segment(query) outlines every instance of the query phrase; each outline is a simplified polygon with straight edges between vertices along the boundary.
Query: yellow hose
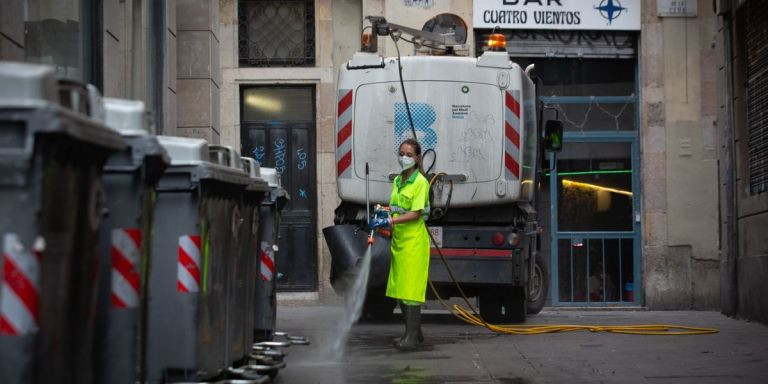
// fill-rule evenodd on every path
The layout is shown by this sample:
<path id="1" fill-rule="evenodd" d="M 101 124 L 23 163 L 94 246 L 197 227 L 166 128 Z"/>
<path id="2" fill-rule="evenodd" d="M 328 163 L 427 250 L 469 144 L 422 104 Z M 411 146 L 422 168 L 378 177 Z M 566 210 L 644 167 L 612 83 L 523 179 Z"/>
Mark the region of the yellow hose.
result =
<path id="1" fill-rule="evenodd" d="M 537 325 L 499 325 L 487 323 L 476 311 L 464 296 L 465 301 L 471 307 L 472 313 L 456 303 L 450 308 L 440 296 L 430 279 L 429 283 L 433 293 L 441 304 L 455 316 L 465 322 L 473 325 L 482 326 L 494 333 L 520 335 L 533 335 L 549 333 L 558 333 L 579 331 L 601 332 L 640 335 L 701 335 L 719 333 L 718 329 L 712 328 L 684 326 L 665 324 L 651 324 L 616 326 L 596 325 L 541 324 Z"/>

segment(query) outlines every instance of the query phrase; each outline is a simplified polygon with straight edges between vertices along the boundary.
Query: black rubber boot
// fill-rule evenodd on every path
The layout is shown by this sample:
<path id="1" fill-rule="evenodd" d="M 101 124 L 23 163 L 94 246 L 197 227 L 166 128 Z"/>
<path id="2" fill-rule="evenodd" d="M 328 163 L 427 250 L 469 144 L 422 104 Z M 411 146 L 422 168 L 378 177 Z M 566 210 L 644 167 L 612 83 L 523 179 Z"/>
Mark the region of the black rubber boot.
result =
<path id="1" fill-rule="evenodd" d="M 402 317 L 405 325 L 406 317 L 406 307 L 408 306 L 401 301 L 399 301 L 399 305 L 401 310 Z M 420 322 L 419 321 L 418 334 L 418 342 L 420 343 L 424 342 L 424 338 Z M 392 340 L 394 345 L 401 343 L 406 336 L 405 330 L 404 333 L 401 337 L 395 338 Z"/>
<path id="2" fill-rule="evenodd" d="M 399 305 L 401 312 L 404 326 L 406 323 L 406 305 L 401 301 L 399 301 Z M 405 330 L 403 334 L 401 337 L 395 338 L 392 341 L 394 346 L 402 342 L 406 335 L 406 334 Z"/>
<path id="3" fill-rule="evenodd" d="M 395 347 L 402 351 L 411 351 L 416 349 L 419 344 L 419 332 L 421 320 L 420 317 L 421 307 L 418 305 L 414 306 L 404 305 L 405 312 L 404 314 L 406 325 L 406 330 L 405 335 L 399 342 L 395 342 Z"/>

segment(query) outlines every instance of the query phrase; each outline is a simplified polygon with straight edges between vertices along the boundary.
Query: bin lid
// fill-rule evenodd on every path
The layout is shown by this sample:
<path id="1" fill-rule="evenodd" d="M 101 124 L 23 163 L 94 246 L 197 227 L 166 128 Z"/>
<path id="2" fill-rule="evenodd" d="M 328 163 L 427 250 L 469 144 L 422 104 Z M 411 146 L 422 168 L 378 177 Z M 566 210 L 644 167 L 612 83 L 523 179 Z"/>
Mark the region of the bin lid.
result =
<path id="1" fill-rule="evenodd" d="M 260 165 L 255 159 L 248 157 L 241 157 L 242 166 L 244 171 L 251 177 L 252 183 L 248 188 L 249 191 L 269 191 L 270 187 L 267 181 L 261 178 L 260 173 Z"/>
<path id="2" fill-rule="evenodd" d="M 132 100 L 112 98 L 104 98 L 105 115 L 106 124 L 112 128 L 118 131 L 125 136 L 132 136 L 145 135 L 149 133 L 149 125 L 148 118 L 144 102 L 136 100 Z"/>
<path id="3" fill-rule="evenodd" d="M 271 190 L 270 192 L 271 200 L 273 201 L 277 201 L 280 208 L 284 205 L 286 201 L 290 199 L 290 197 L 286 190 L 282 187 L 280 181 L 279 176 L 275 168 L 260 167 L 260 174 L 261 178 L 265 180 L 268 184 Z"/>
<path id="4" fill-rule="evenodd" d="M 13 105 L 36 105 L 48 103 L 58 103 L 57 84 L 57 78 L 54 70 L 52 66 L 15 62 L 0 62 L 0 106 Z"/>
<path id="5" fill-rule="evenodd" d="M 158 141 L 166 150 L 171 159 L 171 166 L 197 165 L 209 162 L 208 142 L 204 140 L 191 138 L 168 136 L 157 136 Z"/>
<path id="6" fill-rule="evenodd" d="M 243 171 L 243 166 L 240 154 L 232 146 L 222 145 L 217 145 L 209 145 L 209 157 L 211 162 L 217 164 L 238 169 Z"/>
<path id="7" fill-rule="evenodd" d="M 242 162 L 244 171 L 252 177 L 261 178 L 260 173 L 260 163 L 253 158 L 247 157 L 241 157 Z"/>
<path id="8" fill-rule="evenodd" d="M 260 167 L 260 177 L 268 182 L 269 186 L 273 188 L 280 187 L 280 183 L 278 179 L 277 173 L 275 168 Z"/>
<path id="9" fill-rule="evenodd" d="M 192 181 L 207 179 L 211 179 L 244 186 L 248 186 L 251 182 L 249 176 L 243 171 L 242 167 L 239 163 L 239 154 L 237 155 L 238 163 L 238 167 L 234 167 L 217 164 L 210 161 L 210 154 L 209 145 L 207 141 L 201 139 L 167 136 L 157 136 L 159 142 L 166 150 L 171 159 L 171 165 L 166 174 L 183 172 L 191 175 Z"/>

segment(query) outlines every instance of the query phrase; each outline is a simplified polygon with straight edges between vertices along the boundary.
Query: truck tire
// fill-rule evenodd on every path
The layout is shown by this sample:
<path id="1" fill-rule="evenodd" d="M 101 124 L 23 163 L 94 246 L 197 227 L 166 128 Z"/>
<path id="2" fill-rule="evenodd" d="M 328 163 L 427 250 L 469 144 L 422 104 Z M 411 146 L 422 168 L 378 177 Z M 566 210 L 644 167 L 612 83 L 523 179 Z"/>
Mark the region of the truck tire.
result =
<path id="1" fill-rule="evenodd" d="M 512 287 L 510 288 L 488 290 L 479 296 L 479 308 L 480 314 L 486 322 L 499 324 L 512 323 L 520 323 L 526 321 L 526 310 L 527 302 L 524 287 Z M 505 294 L 501 292 L 508 292 Z"/>
<path id="2" fill-rule="evenodd" d="M 362 322 L 377 322 L 388 321 L 393 318 L 393 311 L 397 304 L 394 299 L 378 294 L 368 293 L 365 299 L 360 320 Z"/>
<path id="3" fill-rule="evenodd" d="M 545 258 L 541 254 L 537 254 L 535 261 L 533 280 L 528 294 L 527 307 L 527 315 L 538 314 L 544 306 L 548 295 L 550 280 L 550 274 L 549 265 Z"/>

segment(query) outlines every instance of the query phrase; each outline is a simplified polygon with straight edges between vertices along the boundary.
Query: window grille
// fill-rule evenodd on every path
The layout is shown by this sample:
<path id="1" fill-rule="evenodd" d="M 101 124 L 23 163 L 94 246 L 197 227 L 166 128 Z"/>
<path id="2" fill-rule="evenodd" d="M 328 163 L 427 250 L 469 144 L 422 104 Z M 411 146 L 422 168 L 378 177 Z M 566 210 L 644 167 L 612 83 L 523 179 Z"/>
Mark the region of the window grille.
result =
<path id="1" fill-rule="evenodd" d="M 277 66 L 294 67 L 314 66 L 315 60 L 314 0 L 284 0 L 280 1 L 264 0 L 240 0 L 238 4 L 239 40 L 239 60 L 240 66 L 254 67 L 273 67 Z"/>
<path id="2" fill-rule="evenodd" d="M 768 1 L 752 1 L 746 2 L 746 40 L 747 90 L 748 157 L 749 177 L 750 190 L 752 194 L 768 192 L 768 25 L 765 21 L 768 16 Z"/>

